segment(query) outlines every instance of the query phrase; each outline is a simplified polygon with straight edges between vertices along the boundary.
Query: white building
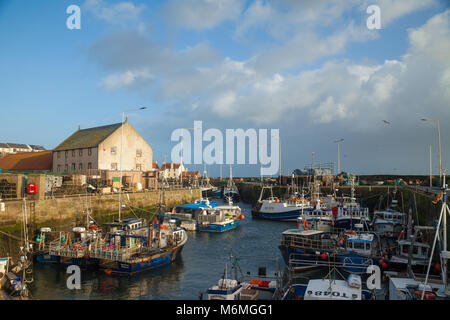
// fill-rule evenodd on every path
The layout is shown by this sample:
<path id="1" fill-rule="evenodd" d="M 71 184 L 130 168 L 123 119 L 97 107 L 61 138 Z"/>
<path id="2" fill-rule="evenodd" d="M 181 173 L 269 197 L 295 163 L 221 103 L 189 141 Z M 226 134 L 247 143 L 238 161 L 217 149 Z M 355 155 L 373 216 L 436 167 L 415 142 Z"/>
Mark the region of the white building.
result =
<path id="1" fill-rule="evenodd" d="M 179 179 L 182 173 L 183 172 L 187 172 L 188 170 L 184 166 L 182 163 L 168 163 L 164 162 L 161 167 L 159 171 L 159 177 L 163 179 Z"/>
<path id="2" fill-rule="evenodd" d="M 153 168 L 153 152 L 151 147 L 127 120 L 123 125 L 123 142 L 122 157 L 120 156 L 122 131 L 122 123 L 103 126 L 85 129 L 79 129 L 54 149 L 53 156 L 53 172 L 79 172 L 88 173 L 102 170 L 109 171 L 120 171 L 120 164 L 122 164 L 122 171 L 135 172 L 140 172 L 151 171 Z"/>
<path id="3" fill-rule="evenodd" d="M 7 154 L 15 154 L 19 152 L 36 152 L 45 151 L 45 148 L 41 146 L 24 144 L 8 143 L 0 143 L 0 156 L 3 156 Z"/>

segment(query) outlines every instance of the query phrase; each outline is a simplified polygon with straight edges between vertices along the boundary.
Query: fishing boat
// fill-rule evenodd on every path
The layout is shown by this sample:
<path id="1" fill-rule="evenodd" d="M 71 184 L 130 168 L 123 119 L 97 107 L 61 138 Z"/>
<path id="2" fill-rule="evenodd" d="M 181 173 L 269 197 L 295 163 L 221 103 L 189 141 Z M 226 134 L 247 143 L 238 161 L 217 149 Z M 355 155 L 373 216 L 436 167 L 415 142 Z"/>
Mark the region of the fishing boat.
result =
<path id="1" fill-rule="evenodd" d="M 106 274 L 116 273 L 123 274 L 133 274 L 157 268 L 169 264 L 177 258 L 188 238 L 184 229 L 176 226 L 174 223 L 166 223 L 162 224 L 158 223 L 147 225 L 141 224 L 140 219 L 127 219 L 110 224 L 111 229 L 102 240 L 92 244 L 90 252 L 90 257 L 99 260 L 99 268 L 104 270 Z"/>
<path id="2" fill-rule="evenodd" d="M 56 262 L 62 265 L 68 266 L 69 265 L 76 265 L 84 269 L 91 268 L 96 268 L 98 265 L 98 260 L 90 257 L 90 249 L 92 244 L 101 238 L 101 233 L 94 223 L 91 221 L 91 228 L 86 229 L 85 227 L 73 227 L 71 232 L 61 231 L 59 232 L 59 236 L 49 244 L 48 257 L 44 254 L 42 254 L 37 257 L 37 261 L 44 262 L 49 262 L 51 263 Z"/>
<path id="3" fill-rule="evenodd" d="M 209 232 L 224 232 L 236 229 L 241 221 L 244 217 L 239 206 L 233 205 L 231 198 L 228 198 L 228 203 L 223 205 L 218 206 L 211 208 L 207 208 L 203 210 L 202 214 L 197 216 L 198 227 L 198 231 Z"/>
<path id="4" fill-rule="evenodd" d="M 385 210 L 374 211 L 374 219 L 372 223 L 373 230 L 379 234 L 383 236 L 393 238 L 397 238 L 400 234 L 404 226 L 406 221 L 406 217 L 405 213 L 399 211 L 398 206 L 398 202 L 396 199 L 392 199 L 390 207 Z"/>
<path id="5" fill-rule="evenodd" d="M 390 258 L 387 262 L 390 270 L 395 270 L 399 271 L 406 270 L 409 263 L 414 270 L 421 272 L 425 272 L 428 265 L 429 257 L 430 250 L 431 248 L 429 244 L 416 241 L 406 240 L 398 240 L 398 253 L 394 254 Z M 410 257 L 411 252 L 411 261 L 409 261 Z"/>
<path id="6" fill-rule="evenodd" d="M 333 207 L 336 218 L 335 219 L 335 228 L 342 229 L 355 229 L 362 226 L 365 231 L 368 231 L 370 222 L 369 214 L 369 210 L 367 207 L 363 207 L 358 203 L 356 201 L 354 194 L 354 179 L 352 179 L 351 197 L 342 197 L 341 202 L 337 207 Z"/>
<path id="7" fill-rule="evenodd" d="M 274 300 L 279 298 L 280 292 L 279 285 L 281 280 L 278 276 L 280 275 L 279 269 L 276 273 L 276 277 L 273 281 L 271 277 L 267 277 L 265 273 L 265 268 L 260 268 L 259 277 L 265 278 L 263 279 L 253 278 L 247 281 L 244 281 L 244 277 L 238 264 L 238 258 L 230 254 L 230 262 L 225 265 L 225 269 L 222 277 L 217 284 L 207 289 L 206 294 L 207 300 Z M 203 299 L 203 294 L 201 294 L 200 299 Z M 237 275 L 239 271 L 240 276 Z"/>
<path id="8" fill-rule="evenodd" d="M 239 206 L 233 205 L 231 198 L 228 198 L 228 203 L 220 206 L 215 202 L 209 202 L 209 200 L 201 198 L 193 203 L 176 206 L 171 213 L 166 213 L 165 216 L 170 219 L 175 219 L 180 227 L 184 228 L 191 231 L 212 232 L 226 232 L 237 228 L 240 222 L 244 217 Z"/>
<path id="9" fill-rule="evenodd" d="M 414 273 L 412 264 L 414 253 L 411 249 L 411 244 L 414 248 L 415 234 L 411 242 L 405 242 L 408 248 L 408 273 L 399 275 L 395 273 L 389 276 L 389 300 L 432 300 L 436 299 L 443 300 L 450 300 L 450 289 L 448 281 L 448 271 L 447 267 L 450 256 L 450 252 L 447 247 L 447 215 L 450 215 L 450 209 L 447 203 L 447 193 L 446 176 L 444 172 L 443 179 L 442 191 L 434 203 L 442 200 L 442 205 L 439 218 L 435 228 L 435 234 L 433 243 L 426 270 L 426 273 L 422 278 Z M 441 276 L 435 279 L 430 273 L 433 262 L 433 256 L 439 240 L 438 252 L 439 260 L 439 269 Z M 442 238 L 442 247 L 440 243 Z M 417 249 L 419 251 L 420 245 Z"/>
<path id="10" fill-rule="evenodd" d="M 313 209 L 309 202 L 305 198 L 303 192 L 301 196 L 295 193 L 291 194 L 289 198 L 285 200 L 281 200 L 273 196 L 273 191 L 271 186 L 263 186 L 261 190 L 259 198 L 256 204 L 252 209 L 252 217 L 263 219 L 281 221 L 296 221 L 298 217 L 306 211 L 309 211 Z M 267 198 L 263 199 L 265 190 L 269 190 L 271 195 Z"/>
<path id="11" fill-rule="evenodd" d="M 296 264 L 295 269 L 299 270 L 303 270 L 317 267 L 316 263 L 327 259 L 334 254 L 334 250 L 337 245 L 337 239 L 335 236 L 319 230 L 306 230 L 302 228 L 295 229 L 289 229 L 283 232 L 281 238 L 279 246 L 280 251 L 286 265 L 291 266 L 291 261 L 295 260 L 300 262 Z"/>
<path id="12" fill-rule="evenodd" d="M 27 286 L 27 280 L 17 275 L 21 271 L 23 267 L 27 268 L 27 266 L 23 266 L 21 262 L 16 267 L 12 268 L 11 257 L 7 257 L 5 258 L 0 258 L 0 300 L 26 300 L 30 298 L 30 294 L 29 290 Z M 19 272 L 12 272 L 15 268 Z"/>
<path id="13" fill-rule="evenodd" d="M 337 261 L 341 263 L 341 268 L 348 273 L 358 274 L 362 274 L 366 272 L 368 266 L 377 264 L 381 257 L 380 243 L 375 235 L 371 233 L 357 233 L 354 231 L 348 231 L 343 234 L 343 238 L 339 242 L 339 246 L 337 250 Z"/>
<path id="14" fill-rule="evenodd" d="M 306 284 L 292 284 L 287 290 L 282 300 L 330 300 L 345 301 L 368 300 L 373 299 L 373 294 L 368 290 L 363 290 L 360 275 L 350 274 L 346 280 L 338 280 L 330 278 L 328 279 L 312 279 Z"/>
<path id="15" fill-rule="evenodd" d="M 228 180 L 227 186 L 224 187 L 223 194 L 224 199 L 231 198 L 232 202 L 235 203 L 239 202 L 240 200 L 240 196 L 239 191 L 233 180 L 232 175 L 232 168 L 230 164 L 230 176 Z"/>

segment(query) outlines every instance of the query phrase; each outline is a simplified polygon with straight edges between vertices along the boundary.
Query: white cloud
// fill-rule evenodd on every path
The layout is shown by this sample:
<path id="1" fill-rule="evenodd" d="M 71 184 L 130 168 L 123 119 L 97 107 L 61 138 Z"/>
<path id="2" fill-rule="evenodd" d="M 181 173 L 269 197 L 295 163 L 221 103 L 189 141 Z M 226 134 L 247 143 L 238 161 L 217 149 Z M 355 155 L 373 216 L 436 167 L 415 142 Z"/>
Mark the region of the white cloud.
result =
<path id="1" fill-rule="evenodd" d="M 169 0 L 165 6 L 165 15 L 171 23 L 185 28 L 198 30 L 205 29 L 209 29 L 215 27 L 228 20 L 236 20 L 241 13 L 244 2 L 243 0 Z"/>
<path id="2" fill-rule="evenodd" d="M 130 22 L 136 22 L 138 19 L 144 7 L 142 5 L 138 6 L 135 5 L 131 2 L 121 2 L 114 4 L 110 4 L 103 0 L 86 0 L 83 6 L 89 11 L 93 13 L 97 18 L 102 19 L 112 24 L 122 24 Z M 138 27 L 142 28 L 142 24 Z"/>
<path id="3" fill-rule="evenodd" d="M 139 81 L 151 79 L 152 77 L 148 71 L 142 70 L 144 71 L 127 71 L 123 73 L 110 75 L 101 80 L 100 86 L 104 89 L 107 90 L 113 90 L 117 89 L 131 86 Z"/>

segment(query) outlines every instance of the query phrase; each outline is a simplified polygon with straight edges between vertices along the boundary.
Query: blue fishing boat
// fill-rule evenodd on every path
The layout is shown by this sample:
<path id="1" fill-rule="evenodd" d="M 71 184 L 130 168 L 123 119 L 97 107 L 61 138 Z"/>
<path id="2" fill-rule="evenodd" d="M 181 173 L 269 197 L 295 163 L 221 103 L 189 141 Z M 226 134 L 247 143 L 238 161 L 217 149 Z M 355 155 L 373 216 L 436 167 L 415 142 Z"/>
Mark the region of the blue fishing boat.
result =
<path id="1" fill-rule="evenodd" d="M 381 257 L 381 252 L 379 249 L 379 243 L 376 236 L 370 233 L 362 233 L 358 234 L 354 231 L 349 233 L 345 233 L 339 244 L 341 245 L 337 250 L 337 261 L 341 263 L 341 268 L 348 273 L 361 274 L 365 273 L 369 265 L 377 265 L 379 260 Z"/>
<path id="2" fill-rule="evenodd" d="M 90 257 L 99 260 L 99 267 L 107 274 L 115 273 L 122 274 L 133 274 L 161 267 L 169 264 L 177 258 L 188 238 L 184 229 L 179 227 L 172 223 L 155 224 L 138 226 L 127 228 L 134 222 L 133 218 L 126 221 L 119 221 L 115 226 L 118 230 L 108 232 L 106 237 L 93 244 L 90 253 Z"/>
<path id="3" fill-rule="evenodd" d="M 182 205 L 175 207 L 172 213 L 166 213 L 166 217 L 177 220 L 179 226 L 185 228 L 186 230 L 206 232 L 226 232 L 237 228 L 240 222 L 244 217 L 239 206 L 234 206 L 230 198 L 227 204 L 218 206 L 216 202 L 210 202 L 205 199 L 200 199 L 194 203 Z"/>
<path id="4" fill-rule="evenodd" d="M 260 196 L 256 204 L 252 209 L 252 217 L 269 220 L 282 221 L 296 221 L 298 217 L 306 211 L 309 211 L 313 209 L 309 202 L 304 198 L 303 193 L 300 198 L 293 194 L 286 200 L 281 200 L 273 196 L 272 186 L 263 186 L 261 190 Z M 265 189 L 270 190 L 270 197 L 263 199 Z"/>

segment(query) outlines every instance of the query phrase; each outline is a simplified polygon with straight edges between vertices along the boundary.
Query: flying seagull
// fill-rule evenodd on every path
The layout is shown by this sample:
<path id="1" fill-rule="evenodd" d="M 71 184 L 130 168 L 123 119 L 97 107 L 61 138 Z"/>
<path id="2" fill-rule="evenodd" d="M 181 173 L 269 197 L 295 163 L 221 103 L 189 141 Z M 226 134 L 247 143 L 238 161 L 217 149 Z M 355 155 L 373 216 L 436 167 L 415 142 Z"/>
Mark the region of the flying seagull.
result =
<path id="1" fill-rule="evenodd" d="M 390 122 L 386 120 L 383 120 L 384 123 L 389 124 L 390 124 Z"/>

